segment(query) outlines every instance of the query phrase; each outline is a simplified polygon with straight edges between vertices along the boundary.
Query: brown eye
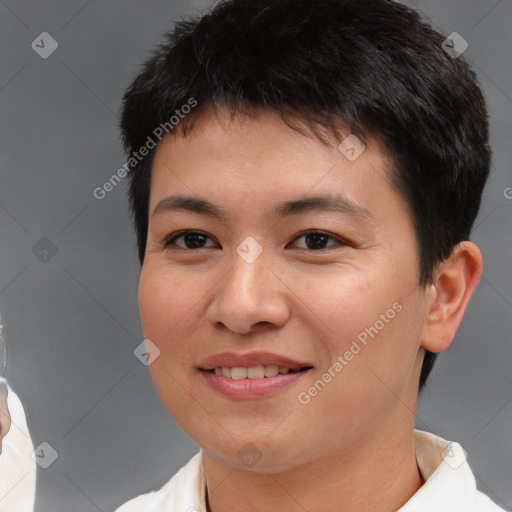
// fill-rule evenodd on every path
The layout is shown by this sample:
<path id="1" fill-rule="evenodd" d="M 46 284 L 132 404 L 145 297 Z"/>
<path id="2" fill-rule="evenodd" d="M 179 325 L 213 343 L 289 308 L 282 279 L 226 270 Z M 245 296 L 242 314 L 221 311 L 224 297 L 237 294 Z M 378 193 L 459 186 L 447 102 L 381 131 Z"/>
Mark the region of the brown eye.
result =
<path id="1" fill-rule="evenodd" d="M 329 240 L 333 240 L 339 244 L 337 245 L 348 245 L 348 243 L 339 238 L 322 231 L 310 230 L 299 235 L 294 241 L 298 240 L 302 238 L 306 241 L 306 247 L 300 247 L 306 249 L 321 250 L 329 248 L 333 246 L 326 247 L 325 245 Z"/>
<path id="2" fill-rule="evenodd" d="M 205 242 L 207 239 L 211 239 L 209 236 L 199 231 L 184 231 L 177 234 L 173 234 L 164 241 L 164 248 L 172 248 L 175 246 L 180 249 L 201 249 L 205 247 Z M 175 243 L 176 241 L 182 239 L 183 241 L 184 247 Z"/>

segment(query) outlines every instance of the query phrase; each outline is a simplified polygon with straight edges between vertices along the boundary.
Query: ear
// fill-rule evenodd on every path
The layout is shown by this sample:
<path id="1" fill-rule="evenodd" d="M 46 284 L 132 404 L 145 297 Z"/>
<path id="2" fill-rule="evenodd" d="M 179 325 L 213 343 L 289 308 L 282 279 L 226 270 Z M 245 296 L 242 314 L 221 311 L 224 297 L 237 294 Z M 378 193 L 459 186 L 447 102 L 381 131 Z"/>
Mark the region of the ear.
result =
<path id="1" fill-rule="evenodd" d="M 427 291 L 426 313 L 421 342 L 421 347 L 432 352 L 440 352 L 448 348 L 452 342 L 462 319 L 470 299 L 480 279 L 483 267 L 482 255 L 478 247 L 470 241 L 463 241 L 456 246 L 449 257 L 437 266 L 434 276 L 434 282 Z"/>

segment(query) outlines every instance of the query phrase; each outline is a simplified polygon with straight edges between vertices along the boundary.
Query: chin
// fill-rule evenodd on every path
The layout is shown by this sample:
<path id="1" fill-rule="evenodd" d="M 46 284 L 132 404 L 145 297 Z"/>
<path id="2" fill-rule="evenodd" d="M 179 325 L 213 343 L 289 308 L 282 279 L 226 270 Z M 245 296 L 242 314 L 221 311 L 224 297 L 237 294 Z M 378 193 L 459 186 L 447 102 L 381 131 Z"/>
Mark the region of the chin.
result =
<path id="1" fill-rule="evenodd" d="M 203 451 L 222 463 L 237 469 L 242 469 L 261 474 L 270 474 L 283 472 L 306 463 L 303 443 L 297 442 L 297 436 L 287 434 L 286 438 L 292 441 L 288 445 L 284 439 L 270 437 L 260 431 L 253 436 L 234 439 L 230 437 L 220 439 L 215 442 L 197 442 L 202 447 Z"/>

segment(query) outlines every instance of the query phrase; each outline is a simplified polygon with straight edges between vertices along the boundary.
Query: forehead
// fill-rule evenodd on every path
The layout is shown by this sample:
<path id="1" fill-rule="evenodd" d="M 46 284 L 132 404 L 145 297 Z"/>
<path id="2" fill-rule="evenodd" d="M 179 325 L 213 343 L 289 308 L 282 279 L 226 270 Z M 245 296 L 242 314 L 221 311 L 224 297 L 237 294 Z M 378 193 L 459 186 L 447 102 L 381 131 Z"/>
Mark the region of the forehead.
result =
<path id="1" fill-rule="evenodd" d="M 291 129 L 276 112 L 261 111 L 253 115 L 233 115 L 226 109 L 206 110 L 195 121 L 192 129 L 185 136 L 178 130 L 164 138 L 157 148 L 153 162 L 150 207 L 151 212 L 168 195 L 178 193 L 182 196 L 195 196 L 216 198 L 237 207 L 241 205 L 267 208 L 271 199 L 279 200 L 281 211 L 286 210 L 285 199 L 308 198 L 329 195 L 341 195 L 361 211 L 370 212 L 371 205 L 394 195 L 394 201 L 402 201 L 392 186 L 391 171 L 392 161 L 377 139 L 366 140 L 364 146 L 354 146 L 356 152 L 363 151 L 354 159 L 347 157 L 354 155 L 340 150 L 338 141 L 331 135 L 324 144 L 310 131 L 303 132 Z M 353 136 L 346 129 L 342 129 L 341 139 Z M 275 201 L 274 210 L 280 210 Z M 303 124 L 300 129 L 308 129 Z"/>

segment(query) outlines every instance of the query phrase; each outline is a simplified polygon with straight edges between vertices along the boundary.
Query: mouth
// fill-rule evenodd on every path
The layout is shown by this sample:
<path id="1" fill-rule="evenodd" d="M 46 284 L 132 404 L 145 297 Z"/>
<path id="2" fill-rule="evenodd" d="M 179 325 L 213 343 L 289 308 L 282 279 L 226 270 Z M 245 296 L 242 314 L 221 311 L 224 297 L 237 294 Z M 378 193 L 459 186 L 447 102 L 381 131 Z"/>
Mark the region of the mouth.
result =
<path id="1" fill-rule="evenodd" d="M 295 384 L 310 372 L 314 371 L 314 367 L 309 361 L 294 359 L 281 354 L 259 351 L 251 352 L 225 352 L 214 355 L 206 359 L 197 367 L 205 382 L 211 389 L 227 398 L 235 400 L 248 400 L 269 397 Z"/>
<path id="2" fill-rule="evenodd" d="M 306 366 L 299 368 L 292 368 L 284 366 L 268 365 L 257 365 L 259 366 L 243 367 L 217 367 L 210 369 L 201 369 L 204 371 L 230 379 L 239 380 L 248 379 L 253 380 L 258 379 L 271 378 L 280 375 L 304 372 L 313 368 L 312 366 Z"/>
<path id="3" fill-rule="evenodd" d="M 295 368 L 273 365 L 259 365 L 247 367 L 238 366 L 230 367 L 200 368 L 200 373 L 203 377 L 206 384 L 214 391 L 231 400 L 239 401 L 268 398 L 292 386 L 313 370 L 314 366 L 303 366 Z"/>

